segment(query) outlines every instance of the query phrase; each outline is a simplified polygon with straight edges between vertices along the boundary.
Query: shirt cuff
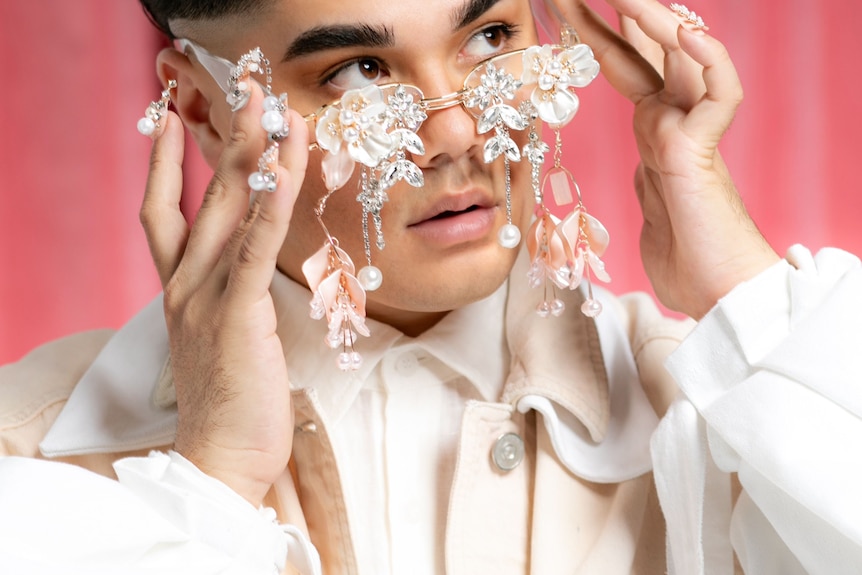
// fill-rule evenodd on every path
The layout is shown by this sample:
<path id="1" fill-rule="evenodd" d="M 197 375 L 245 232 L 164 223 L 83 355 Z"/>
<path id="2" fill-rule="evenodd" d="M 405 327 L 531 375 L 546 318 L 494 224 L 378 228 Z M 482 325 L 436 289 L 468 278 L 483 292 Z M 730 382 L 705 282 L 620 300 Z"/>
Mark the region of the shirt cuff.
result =
<path id="1" fill-rule="evenodd" d="M 177 452 L 153 452 L 147 457 L 124 458 L 113 464 L 119 481 L 169 522 L 200 544 L 216 549 L 231 558 L 236 568 L 248 573 L 282 573 L 288 560 L 304 575 L 321 575 L 319 555 L 308 539 L 297 527 L 278 524 L 275 511 L 271 508 L 263 507 L 256 509 L 242 497 L 220 481 L 207 475 Z"/>
<path id="2" fill-rule="evenodd" d="M 804 246 L 794 245 L 788 251 L 785 258 L 752 279 L 739 285 L 718 302 L 667 360 L 666 366 L 688 398 L 701 410 L 739 382 L 751 376 L 758 364 L 782 343 L 798 325 L 818 310 L 822 303 L 833 294 L 837 285 L 852 271 L 858 272 L 861 263 L 856 256 L 834 248 L 822 249 L 815 258 Z"/>

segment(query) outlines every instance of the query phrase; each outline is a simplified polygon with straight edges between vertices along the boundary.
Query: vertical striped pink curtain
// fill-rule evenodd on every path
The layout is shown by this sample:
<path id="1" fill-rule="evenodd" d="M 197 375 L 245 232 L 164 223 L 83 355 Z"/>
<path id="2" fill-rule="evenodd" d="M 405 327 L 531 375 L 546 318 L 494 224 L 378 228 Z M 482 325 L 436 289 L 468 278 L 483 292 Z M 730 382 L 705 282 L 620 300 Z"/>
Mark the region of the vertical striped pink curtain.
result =
<path id="1" fill-rule="evenodd" d="M 160 290 L 136 216 L 146 176 L 149 142 L 133 128 L 147 103 L 159 94 L 152 61 L 162 42 L 135 2 L 35 0 L 31 2 L 6 2 L 0 17 L 0 40 L 4 81 L 0 101 L 0 363 L 16 359 L 35 345 L 71 332 L 101 327 L 118 327 Z M 699 0 L 689 6 L 705 17 L 713 33 L 726 43 L 742 77 L 747 97 L 722 147 L 748 208 L 779 253 L 796 241 L 815 249 L 831 244 L 862 254 L 862 110 L 862 2 L 847 0 L 825 4 L 812 0 Z M 631 134 L 631 107 L 601 79 L 582 92 L 581 112 L 566 132 L 567 163 L 579 182 L 589 209 L 611 229 L 612 243 L 607 259 L 616 292 L 650 288 L 640 267 L 638 253 L 639 215 L 631 180 L 637 160 Z M 197 154 L 190 154 L 187 185 L 193 207 L 207 180 L 207 171 Z"/>

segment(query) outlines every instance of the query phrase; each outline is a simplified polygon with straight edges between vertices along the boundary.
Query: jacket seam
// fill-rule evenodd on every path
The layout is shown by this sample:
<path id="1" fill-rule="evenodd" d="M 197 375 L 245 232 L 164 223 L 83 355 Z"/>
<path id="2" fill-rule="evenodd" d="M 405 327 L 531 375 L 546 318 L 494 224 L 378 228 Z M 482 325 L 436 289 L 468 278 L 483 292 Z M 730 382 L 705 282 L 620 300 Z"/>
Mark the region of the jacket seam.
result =
<path id="1" fill-rule="evenodd" d="M 59 403 L 65 403 L 68 399 L 68 395 L 64 393 L 52 393 L 30 402 L 18 410 L 11 411 L 4 414 L 0 415 L 0 432 L 13 430 L 23 427 L 34 420 L 41 415 L 51 407 Z"/>

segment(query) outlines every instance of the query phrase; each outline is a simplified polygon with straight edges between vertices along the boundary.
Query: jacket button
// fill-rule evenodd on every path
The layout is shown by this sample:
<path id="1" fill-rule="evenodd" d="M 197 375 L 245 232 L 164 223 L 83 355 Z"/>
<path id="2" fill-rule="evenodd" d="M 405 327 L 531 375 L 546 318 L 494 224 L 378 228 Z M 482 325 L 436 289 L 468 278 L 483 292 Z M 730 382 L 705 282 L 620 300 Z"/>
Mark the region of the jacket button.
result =
<path id="1" fill-rule="evenodd" d="M 497 468 L 503 471 L 510 471 L 516 468 L 522 462 L 524 455 L 524 442 L 520 436 L 514 433 L 507 433 L 498 438 L 492 451 L 492 459 Z"/>
<path id="2" fill-rule="evenodd" d="M 315 422 L 311 421 L 307 421 L 295 427 L 295 431 L 305 433 L 317 433 L 317 426 Z"/>
<path id="3" fill-rule="evenodd" d="M 395 370 L 401 377 L 408 377 L 413 375 L 417 371 L 419 363 L 416 355 L 412 352 L 405 352 L 396 359 L 395 366 Z"/>

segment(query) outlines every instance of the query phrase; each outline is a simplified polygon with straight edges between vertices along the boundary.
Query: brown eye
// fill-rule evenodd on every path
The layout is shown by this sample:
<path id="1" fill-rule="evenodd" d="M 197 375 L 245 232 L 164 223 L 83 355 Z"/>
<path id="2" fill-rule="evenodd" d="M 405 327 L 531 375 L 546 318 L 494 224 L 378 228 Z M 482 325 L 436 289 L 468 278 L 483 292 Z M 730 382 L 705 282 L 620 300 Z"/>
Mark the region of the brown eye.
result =
<path id="1" fill-rule="evenodd" d="M 379 82 L 384 79 L 386 74 L 379 61 L 372 58 L 363 58 L 355 60 L 344 65 L 331 75 L 328 79 L 328 83 L 337 88 L 344 91 L 354 89 L 360 89 L 370 84 Z"/>
<path id="2" fill-rule="evenodd" d="M 377 80 L 380 74 L 380 68 L 378 63 L 373 60 L 361 60 L 356 63 L 359 73 L 368 80 L 375 81 Z"/>
<path id="3" fill-rule="evenodd" d="M 503 43 L 506 39 L 501 29 L 497 28 L 492 28 L 490 29 L 485 29 L 482 33 L 488 44 L 490 46 L 494 48 L 499 48 Z"/>
<path id="4" fill-rule="evenodd" d="M 516 27 L 508 24 L 495 24 L 478 31 L 469 39 L 464 49 L 467 56 L 474 58 L 487 58 L 499 53 L 506 51 L 508 45 L 516 32 Z"/>

